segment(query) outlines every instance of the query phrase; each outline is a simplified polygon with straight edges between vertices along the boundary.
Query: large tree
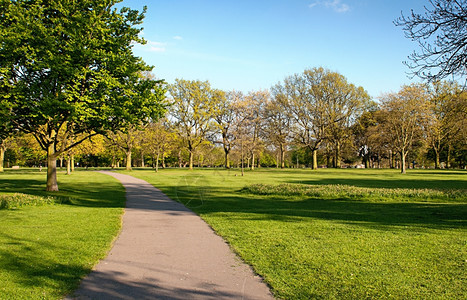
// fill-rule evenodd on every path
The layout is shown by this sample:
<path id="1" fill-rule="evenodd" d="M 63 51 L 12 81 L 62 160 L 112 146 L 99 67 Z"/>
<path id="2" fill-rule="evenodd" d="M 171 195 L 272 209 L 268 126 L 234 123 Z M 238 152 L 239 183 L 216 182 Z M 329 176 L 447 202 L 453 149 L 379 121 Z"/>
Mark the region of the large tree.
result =
<path id="1" fill-rule="evenodd" d="M 285 79 L 284 83 L 280 83 L 273 87 L 273 93 L 275 98 L 280 100 L 281 104 L 288 113 L 292 120 L 291 131 L 296 144 L 309 149 L 313 154 L 313 169 L 317 169 L 317 153 L 324 142 L 333 138 L 333 142 L 339 145 L 343 136 L 342 128 L 348 126 L 349 122 L 355 117 L 357 112 L 360 112 L 362 104 L 368 97 L 365 91 L 361 88 L 348 83 L 345 77 L 335 72 L 320 67 L 303 71 L 303 74 L 296 74 Z M 336 154 L 341 150 L 337 147 Z"/>
<path id="2" fill-rule="evenodd" d="M 235 105 L 244 98 L 242 92 L 232 91 L 221 96 L 216 104 L 214 109 L 214 113 L 213 117 L 216 123 L 216 127 L 217 127 L 222 139 L 222 143 L 224 151 L 224 164 L 225 168 L 230 169 L 230 162 L 229 155 L 233 146 L 235 143 L 236 137 L 233 131 L 234 127 L 234 123 L 236 112 Z"/>
<path id="3" fill-rule="evenodd" d="M 263 112 L 263 117 L 266 121 L 262 129 L 262 133 L 266 139 L 267 139 L 276 146 L 280 156 L 279 163 L 281 168 L 285 168 L 285 155 L 288 145 L 290 141 L 290 125 L 291 121 L 287 112 L 282 105 L 282 99 L 279 99 L 284 95 L 277 94 L 266 102 Z"/>
<path id="4" fill-rule="evenodd" d="M 212 120 L 216 103 L 222 99 L 223 93 L 220 91 L 212 89 L 208 81 L 192 81 L 180 79 L 176 79 L 174 83 L 169 86 L 169 92 L 171 96 L 172 105 L 170 111 L 170 115 L 189 153 L 189 168 L 193 170 L 193 158 L 196 148 L 208 139 L 209 135 L 215 131 L 213 127 Z"/>
<path id="5" fill-rule="evenodd" d="M 453 82 L 435 82 L 431 85 L 427 132 L 427 141 L 434 154 L 435 167 L 436 169 L 440 168 L 440 160 L 441 152 L 450 145 L 459 131 L 459 127 L 456 126 L 458 121 L 464 119 L 465 121 L 465 115 L 463 116 L 459 114 L 462 110 L 457 106 L 461 103 L 461 91 L 458 85 Z"/>
<path id="6" fill-rule="evenodd" d="M 409 57 L 410 61 L 405 63 L 413 70 L 413 74 L 425 79 L 433 81 L 438 81 L 448 76 L 456 76 L 465 77 L 467 74 L 467 4 L 465 0 L 429 0 L 429 6 L 425 6 L 425 13 L 417 13 L 412 10 L 408 16 L 403 15 L 394 22 L 397 26 L 402 26 L 405 33 L 406 37 L 418 43 L 420 47 L 420 51 L 413 52 Z"/>
<path id="7" fill-rule="evenodd" d="M 342 146 L 349 141 L 351 134 L 351 127 L 366 109 L 370 98 L 366 91 L 361 87 L 356 87 L 355 85 L 348 83 L 346 78 L 342 75 L 336 72 L 332 72 L 327 75 L 326 83 L 322 87 L 327 102 L 325 106 L 326 116 L 328 119 L 328 125 L 326 129 L 326 137 L 333 151 L 334 162 L 333 166 L 337 168 L 341 168 L 341 156 Z"/>
<path id="8" fill-rule="evenodd" d="M 32 133 L 48 156 L 47 191 L 58 191 L 56 175 L 56 160 L 58 156 L 91 136 L 110 130 L 114 131 L 125 127 L 129 124 L 139 124 L 143 121 L 159 117 L 164 108 L 162 102 L 164 91 L 161 82 L 144 77 L 142 73 L 152 69 L 139 58 L 133 55 L 132 44 L 145 42 L 137 35 L 143 30 L 139 26 L 143 20 L 145 14 L 125 7 L 120 10 L 112 8 L 119 0 L 88 0 L 78 1 L 68 0 L 36 1 L 19 0 L 15 1 L 2 1 L 0 17 L 0 83 L 9 89 L 9 101 L 12 105 L 13 122 L 18 129 L 28 133 Z M 66 142 L 73 136 L 80 136 L 71 143 Z"/>
<path id="9" fill-rule="evenodd" d="M 388 137 L 395 150 L 400 154 L 401 166 L 400 164 L 401 173 L 406 173 L 406 159 L 409 152 L 413 147 L 417 140 L 425 139 L 425 132 L 427 124 L 427 118 L 429 110 L 428 94 L 425 86 L 419 85 L 408 85 L 402 87 L 398 93 L 393 93 L 385 95 L 382 99 L 381 110 L 384 117 L 380 124 L 380 134 Z"/>

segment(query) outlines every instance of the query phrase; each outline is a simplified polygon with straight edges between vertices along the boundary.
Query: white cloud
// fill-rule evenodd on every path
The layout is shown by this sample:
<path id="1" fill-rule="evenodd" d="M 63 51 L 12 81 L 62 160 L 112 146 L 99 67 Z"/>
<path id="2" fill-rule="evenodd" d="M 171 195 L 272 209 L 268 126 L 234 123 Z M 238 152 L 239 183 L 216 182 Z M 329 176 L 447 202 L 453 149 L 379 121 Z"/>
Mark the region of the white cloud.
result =
<path id="1" fill-rule="evenodd" d="M 144 51 L 151 52 L 165 52 L 167 43 L 158 42 L 154 41 L 146 40 L 146 44 L 144 45 L 139 44 L 135 44 L 135 48 L 136 47 Z"/>
<path id="2" fill-rule="evenodd" d="M 309 8 L 312 8 L 316 6 L 323 6 L 327 8 L 333 9 L 335 12 L 340 13 L 344 13 L 349 11 L 350 10 L 350 6 L 347 4 L 341 2 L 341 0 L 328 0 L 324 1 L 316 1 L 309 5 Z"/>
<path id="3" fill-rule="evenodd" d="M 174 36 L 173 39 L 177 40 L 181 40 L 184 39 L 180 36 Z"/>
<path id="4" fill-rule="evenodd" d="M 309 8 L 312 8 L 320 4 L 319 2 L 315 2 L 311 4 L 309 4 Z"/>
<path id="5" fill-rule="evenodd" d="M 144 46 L 148 48 L 147 50 L 151 52 L 165 52 L 166 48 L 165 49 L 166 43 L 157 42 L 153 41 L 148 41 L 146 45 Z"/>

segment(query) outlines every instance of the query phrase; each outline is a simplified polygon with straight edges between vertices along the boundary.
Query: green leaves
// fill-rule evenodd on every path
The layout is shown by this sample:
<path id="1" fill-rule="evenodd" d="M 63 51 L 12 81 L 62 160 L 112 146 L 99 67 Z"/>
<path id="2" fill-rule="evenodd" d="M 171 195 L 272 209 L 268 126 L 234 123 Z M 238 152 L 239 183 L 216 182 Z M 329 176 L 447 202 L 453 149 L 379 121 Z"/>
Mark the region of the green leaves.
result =
<path id="1" fill-rule="evenodd" d="M 10 3 L 1 2 L 0 25 L 0 88 L 2 101 L 7 101 L 11 108 L 11 122 L 20 130 L 34 134 L 44 150 L 49 149 L 49 155 L 54 156 L 73 147 L 76 143 L 67 143 L 67 139 L 75 135 L 91 135 L 108 130 L 114 131 L 143 123 L 160 117 L 165 109 L 164 98 L 165 91 L 163 82 L 142 76 L 143 72 L 149 72 L 153 69 L 132 53 L 132 44 L 144 41 L 137 35 L 143 30 L 139 27 L 144 19 L 144 12 L 124 8 L 118 11 L 111 6 L 120 1 L 110 0 L 89 0 L 35 1 L 19 0 Z M 58 149 L 57 144 L 69 145 Z M 50 149 L 56 149 L 52 154 Z"/>
<path id="2" fill-rule="evenodd" d="M 2 87 L 10 85 L 9 97 L 16 123 L 25 131 L 36 133 L 38 127 L 47 126 L 56 130 L 65 122 L 75 122 L 77 131 L 116 129 L 151 118 L 158 118 L 164 110 L 164 91 L 163 82 L 141 77 L 141 72 L 146 72 L 152 69 L 132 53 L 132 43 L 143 41 L 138 35 L 141 30 L 138 26 L 144 20 L 144 13 L 124 7 L 120 12 L 111 8 L 118 1 L 100 0 L 98 1 L 58 1 L 44 2 L 16 1 L 8 4 L 2 3 L 5 13 L 1 15 L 2 39 L 0 50 Z"/>

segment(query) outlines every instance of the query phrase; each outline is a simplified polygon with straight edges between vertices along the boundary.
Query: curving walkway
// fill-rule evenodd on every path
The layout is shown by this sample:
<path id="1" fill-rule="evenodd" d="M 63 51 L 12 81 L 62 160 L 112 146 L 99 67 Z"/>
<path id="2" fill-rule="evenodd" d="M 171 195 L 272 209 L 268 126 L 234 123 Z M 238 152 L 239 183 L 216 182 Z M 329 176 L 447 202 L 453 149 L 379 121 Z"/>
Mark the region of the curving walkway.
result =
<path id="1" fill-rule="evenodd" d="M 102 172 L 120 180 L 125 188 L 127 200 L 122 230 L 109 253 L 81 283 L 80 287 L 69 299 L 273 299 L 268 287 L 263 283 L 260 277 L 254 275 L 251 269 L 233 254 L 228 245 L 200 218 L 181 204 L 174 201 L 145 181 L 126 175 L 106 171 Z"/>

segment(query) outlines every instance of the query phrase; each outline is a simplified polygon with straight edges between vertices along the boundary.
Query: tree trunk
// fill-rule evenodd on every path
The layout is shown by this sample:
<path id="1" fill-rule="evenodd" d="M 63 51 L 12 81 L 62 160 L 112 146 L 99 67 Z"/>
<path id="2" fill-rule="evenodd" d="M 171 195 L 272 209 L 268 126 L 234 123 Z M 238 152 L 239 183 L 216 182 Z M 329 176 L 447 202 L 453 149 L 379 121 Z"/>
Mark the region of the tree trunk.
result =
<path id="1" fill-rule="evenodd" d="M 192 150 L 190 150 L 189 153 L 189 170 L 193 170 L 193 163 L 194 155 Z"/>
<path id="2" fill-rule="evenodd" d="M 71 175 L 71 161 L 70 156 L 69 154 L 67 161 L 67 173 L 65 174 L 70 175 Z"/>
<path id="3" fill-rule="evenodd" d="M 317 149 L 313 149 L 312 151 L 313 155 L 313 160 L 312 169 L 315 170 L 318 168 L 317 157 Z"/>
<path id="4" fill-rule="evenodd" d="M 6 148 L 3 144 L 3 142 L 0 146 L 0 172 L 4 172 L 4 168 L 3 166 L 4 164 L 4 160 Z"/>
<path id="5" fill-rule="evenodd" d="M 56 160 L 57 158 L 55 154 L 55 144 L 51 143 L 48 148 L 47 155 L 47 186 L 46 190 L 49 191 L 58 191 L 57 175 L 57 171 Z"/>
<path id="6" fill-rule="evenodd" d="M 181 150 L 179 150 L 178 155 L 179 168 L 182 168 L 182 161 L 181 154 Z"/>
<path id="7" fill-rule="evenodd" d="M 244 155 L 243 146 L 243 142 L 242 140 L 241 149 L 241 176 L 244 176 Z"/>
<path id="8" fill-rule="evenodd" d="M 230 169 L 229 155 L 229 151 L 224 147 L 224 153 L 225 151 L 224 160 L 224 164 L 226 169 Z"/>
<path id="9" fill-rule="evenodd" d="M 157 174 L 158 171 L 159 163 L 160 151 L 158 151 L 157 154 L 155 167 L 156 171 Z"/>
<path id="10" fill-rule="evenodd" d="M 339 168 L 341 167 L 340 156 L 340 142 L 337 142 L 335 146 L 336 146 L 335 153 L 335 168 Z"/>
<path id="11" fill-rule="evenodd" d="M 450 169 L 451 165 L 450 166 L 451 154 L 451 145 L 449 142 L 448 145 L 447 155 L 446 164 L 446 168 L 449 169 Z"/>
<path id="12" fill-rule="evenodd" d="M 433 147 L 433 149 L 435 153 L 435 169 L 440 169 L 440 155 L 438 149 L 435 147 Z"/>
<path id="13" fill-rule="evenodd" d="M 401 156 L 401 174 L 406 174 L 406 155 L 405 151 L 402 151 L 400 152 Z"/>
<path id="14" fill-rule="evenodd" d="M 141 167 L 144 168 L 145 166 L 144 158 L 144 154 L 142 151 L 141 156 L 141 161 L 142 159 Z"/>
<path id="15" fill-rule="evenodd" d="M 129 148 L 127 152 L 126 150 L 126 169 L 127 171 L 131 171 L 132 169 L 132 150 L 130 149 Z"/>
<path id="16" fill-rule="evenodd" d="M 285 150 L 283 145 L 281 143 L 280 147 L 281 161 L 281 169 L 284 169 L 285 167 Z"/>
<path id="17" fill-rule="evenodd" d="M 255 170 L 255 154 L 253 151 L 252 155 L 251 164 L 251 170 Z"/>
<path id="18" fill-rule="evenodd" d="M 71 172 L 74 172 L 75 170 L 74 155 L 75 154 L 71 154 Z"/>

